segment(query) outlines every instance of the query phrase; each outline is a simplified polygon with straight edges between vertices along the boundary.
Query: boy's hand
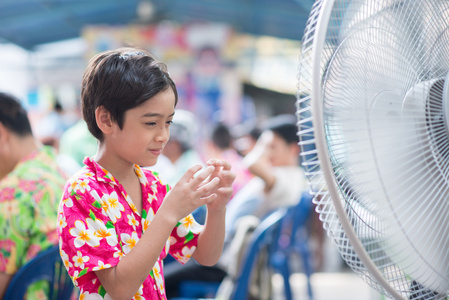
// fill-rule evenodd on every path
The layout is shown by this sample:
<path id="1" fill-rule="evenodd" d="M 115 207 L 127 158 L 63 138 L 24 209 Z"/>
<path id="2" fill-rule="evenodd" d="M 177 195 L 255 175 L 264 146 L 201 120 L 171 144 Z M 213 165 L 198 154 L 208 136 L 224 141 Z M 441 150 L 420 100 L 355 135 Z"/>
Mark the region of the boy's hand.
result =
<path id="1" fill-rule="evenodd" d="M 216 187 L 217 198 L 207 204 L 208 209 L 217 210 L 223 210 L 226 206 L 230 199 L 233 193 L 232 185 L 235 179 L 235 174 L 231 170 L 231 165 L 227 162 L 223 160 L 216 159 L 212 159 L 207 162 L 207 166 L 212 166 L 215 168 L 209 178 L 210 181 L 214 180 L 214 178 L 219 178 L 219 182 Z"/>
<path id="2" fill-rule="evenodd" d="M 202 170 L 201 166 L 197 165 L 188 169 L 186 172 L 166 196 L 162 205 L 172 214 L 173 214 L 177 221 L 191 213 L 198 207 L 216 200 L 222 193 L 220 190 L 220 176 L 211 177 L 212 174 L 216 173 L 214 165 L 210 165 L 206 168 Z"/>

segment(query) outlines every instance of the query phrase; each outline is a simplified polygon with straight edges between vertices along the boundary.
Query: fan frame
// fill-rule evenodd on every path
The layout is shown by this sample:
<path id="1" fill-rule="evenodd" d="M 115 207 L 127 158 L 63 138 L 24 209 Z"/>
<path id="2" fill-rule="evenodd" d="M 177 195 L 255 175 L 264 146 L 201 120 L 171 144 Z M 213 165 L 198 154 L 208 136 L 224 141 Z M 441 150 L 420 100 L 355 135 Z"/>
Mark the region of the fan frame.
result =
<path id="1" fill-rule="evenodd" d="M 317 19 L 316 24 L 312 48 L 312 59 L 311 102 L 312 119 L 315 127 L 320 129 L 314 131 L 317 154 L 323 176 L 327 184 L 328 190 L 336 211 L 337 215 L 344 230 L 356 253 L 366 268 L 380 285 L 384 288 L 387 293 L 396 299 L 407 300 L 395 290 L 382 275 L 370 258 L 362 244 L 359 240 L 348 218 L 335 185 L 336 180 L 334 176 L 333 169 L 330 163 L 330 158 L 328 154 L 324 128 L 323 114 L 320 71 L 321 71 L 321 51 L 317 51 L 324 48 L 324 42 L 326 38 L 327 29 L 335 0 L 323 0 L 320 13 Z"/>

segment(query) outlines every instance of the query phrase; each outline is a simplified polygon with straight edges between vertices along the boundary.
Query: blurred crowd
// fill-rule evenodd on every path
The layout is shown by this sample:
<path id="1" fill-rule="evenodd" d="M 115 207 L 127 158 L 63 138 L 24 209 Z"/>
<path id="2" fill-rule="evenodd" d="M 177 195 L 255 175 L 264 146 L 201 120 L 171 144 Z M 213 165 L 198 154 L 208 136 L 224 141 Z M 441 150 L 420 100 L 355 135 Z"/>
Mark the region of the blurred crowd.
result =
<path id="1" fill-rule="evenodd" d="M 198 111 L 187 105 L 178 105 L 170 129 L 170 137 L 156 165 L 146 167 L 158 173 L 164 183 L 174 186 L 189 167 L 198 164 L 204 166 L 210 158 L 224 159 L 231 164 L 236 177 L 233 186 L 233 195 L 227 207 L 225 248 L 230 245 L 238 229 L 239 221 L 242 217 L 251 216 L 261 220 L 270 212 L 280 207 L 289 207 L 299 202 L 301 193 L 308 190 L 304 173 L 300 163 L 300 150 L 296 124 L 297 120 L 294 114 L 283 114 L 261 119 L 254 118 L 239 122 L 221 109 L 217 101 L 218 93 L 210 89 L 195 106 Z M 0 237 L 0 293 L 4 291 L 12 275 L 22 266 L 50 243 L 56 243 L 54 236 L 55 226 L 48 224 L 56 224 L 57 207 L 63 186 L 68 179 L 82 168 L 85 157 L 94 157 L 98 147 L 97 141 L 89 131 L 78 106 L 66 110 L 56 98 L 52 98 L 50 108 L 44 112 L 26 111 L 26 102 L 7 94 L 2 94 L 5 99 L 11 99 L 13 108 L 1 107 L 0 115 L 0 137 L 11 136 L 18 138 L 10 144 L 3 142 L 0 148 L 0 161 L 12 161 L 8 168 L 0 168 L 0 226 L 2 230 Z M 179 264 L 167 264 L 166 274 L 167 294 L 168 298 L 178 296 L 179 283 L 195 274 L 199 274 L 198 280 L 224 280 L 232 262 L 223 261 L 213 267 L 204 267 L 192 262 L 181 268 Z M 20 216 L 30 203 L 47 206 L 42 211 L 32 213 L 24 227 L 9 231 L 3 229 L 22 220 Z M 18 117 L 14 110 L 21 111 L 21 117 L 31 125 L 26 134 L 16 134 L 14 125 L 8 125 L 8 120 Z M 33 225 L 40 243 L 17 235 L 17 231 L 26 231 Z M 199 223 L 204 223 L 206 217 L 205 208 L 200 206 L 193 214 Z M 48 168 L 30 178 L 31 170 L 37 171 L 36 166 L 45 162 Z M 322 249 L 318 247 L 315 264 L 318 270 L 322 264 Z M 202 60 L 214 60 L 214 53 L 204 49 Z M 16 200 L 25 194 L 29 196 L 19 204 Z M 42 158 L 37 153 L 43 149 L 48 155 Z M 40 299 L 39 291 L 43 287 L 37 287 L 36 299 Z M 20 156 L 18 149 L 27 149 Z M 53 173 L 44 178 L 44 172 Z"/>

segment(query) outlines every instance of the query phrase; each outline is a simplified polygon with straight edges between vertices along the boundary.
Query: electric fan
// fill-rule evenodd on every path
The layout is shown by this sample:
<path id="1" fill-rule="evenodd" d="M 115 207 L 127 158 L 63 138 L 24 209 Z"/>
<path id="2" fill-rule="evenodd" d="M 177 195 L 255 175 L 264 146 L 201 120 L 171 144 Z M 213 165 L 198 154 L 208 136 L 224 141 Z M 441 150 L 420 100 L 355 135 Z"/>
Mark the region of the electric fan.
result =
<path id="1" fill-rule="evenodd" d="M 435 0 L 318 0 L 313 6 L 306 26 L 299 65 L 299 82 L 297 102 L 298 125 L 303 162 L 320 219 L 347 264 L 371 286 L 390 299 L 448 299 L 449 283 L 449 68 L 449 1 Z"/>

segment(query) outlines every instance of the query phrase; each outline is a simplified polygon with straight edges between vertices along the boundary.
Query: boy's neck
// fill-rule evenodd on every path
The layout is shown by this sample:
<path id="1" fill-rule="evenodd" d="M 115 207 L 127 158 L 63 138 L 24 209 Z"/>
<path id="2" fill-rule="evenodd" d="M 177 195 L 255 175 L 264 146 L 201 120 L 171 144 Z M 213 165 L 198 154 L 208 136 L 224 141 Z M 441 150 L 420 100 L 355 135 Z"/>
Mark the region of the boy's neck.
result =
<path id="1" fill-rule="evenodd" d="M 99 147 L 97 154 L 95 156 L 94 160 L 105 169 L 112 174 L 112 175 L 118 182 L 123 183 L 131 179 L 134 179 L 136 175 L 134 169 L 134 164 L 126 164 L 121 161 L 112 158 L 112 156 L 107 154 L 102 147 Z"/>

